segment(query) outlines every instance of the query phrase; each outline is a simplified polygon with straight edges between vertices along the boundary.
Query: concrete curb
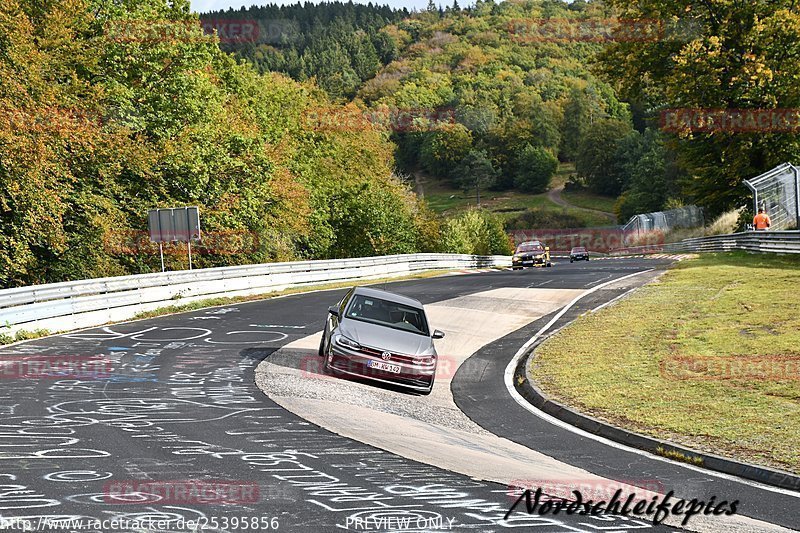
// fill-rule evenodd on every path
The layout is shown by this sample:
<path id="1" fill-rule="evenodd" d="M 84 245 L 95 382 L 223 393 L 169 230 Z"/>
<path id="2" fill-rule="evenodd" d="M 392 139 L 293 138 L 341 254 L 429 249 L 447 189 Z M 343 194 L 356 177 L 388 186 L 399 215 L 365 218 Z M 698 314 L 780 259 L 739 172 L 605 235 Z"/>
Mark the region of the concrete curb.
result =
<path id="1" fill-rule="evenodd" d="M 643 435 L 613 426 L 603 421 L 581 413 L 569 407 L 548 398 L 529 378 L 527 371 L 530 359 L 534 355 L 536 347 L 545 339 L 540 339 L 519 362 L 514 374 L 514 383 L 517 390 L 527 401 L 542 411 L 571 425 L 588 432 L 628 446 L 663 456 L 665 452 L 677 452 L 691 459 L 698 459 L 703 462 L 697 466 L 773 486 L 794 491 L 800 490 L 800 476 L 784 471 L 742 462 L 716 455 L 695 450 L 667 441 Z"/>

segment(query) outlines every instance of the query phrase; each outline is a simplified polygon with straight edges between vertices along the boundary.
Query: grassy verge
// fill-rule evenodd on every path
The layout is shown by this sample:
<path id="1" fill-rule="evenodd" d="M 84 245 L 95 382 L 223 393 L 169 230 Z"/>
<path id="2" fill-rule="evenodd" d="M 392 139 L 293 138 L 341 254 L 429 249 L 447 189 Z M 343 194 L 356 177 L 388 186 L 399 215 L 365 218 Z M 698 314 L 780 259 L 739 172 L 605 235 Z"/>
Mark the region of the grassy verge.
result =
<path id="1" fill-rule="evenodd" d="M 571 175 L 575 174 L 575 167 L 574 163 L 566 162 L 559 162 L 556 172 L 551 179 L 550 184 L 550 188 L 556 188 L 566 184 Z"/>
<path id="2" fill-rule="evenodd" d="M 470 191 L 465 194 L 462 190 L 450 187 L 445 181 L 432 178 L 428 178 L 424 186 L 426 203 L 437 213 L 452 213 L 476 206 L 476 200 L 475 191 Z M 530 194 L 517 191 L 493 191 L 481 189 L 481 205 L 494 211 L 503 212 L 516 210 L 520 211 L 530 206 L 555 205 L 548 201 L 545 194 Z"/>
<path id="3" fill-rule="evenodd" d="M 530 370 L 546 394 L 588 413 L 625 428 L 738 459 L 800 473 L 800 375 L 800 316 L 797 312 L 797 291 L 800 286 L 800 258 L 735 253 L 702 255 L 699 259 L 683 262 L 656 281 L 613 306 L 582 317 L 538 348 Z"/>
<path id="4" fill-rule="evenodd" d="M 565 208 L 554 203 L 549 200 L 546 193 L 540 194 L 530 194 L 512 190 L 508 191 L 497 191 L 481 190 L 481 203 L 482 207 L 496 213 L 505 218 L 511 218 L 529 209 L 540 211 L 544 219 L 561 217 L 568 215 L 577 219 L 577 227 L 602 226 L 609 224 L 608 219 L 599 214 L 595 214 L 576 208 Z M 461 190 L 452 188 L 442 181 L 428 178 L 425 184 L 425 199 L 429 206 L 437 213 L 452 215 L 476 205 L 476 201 L 474 191 L 465 195 Z"/>
<path id="5" fill-rule="evenodd" d="M 613 214 L 616 198 L 595 194 L 585 190 L 575 191 L 568 191 L 566 190 L 561 193 L 562 198 L 569 203 L 579 207 L 601 211 Z"/>
<path id="6" fill-rule="evenodd" d="M 32 331 L 20 330 L 12 334 L 0 334 L 0 346 L 22 341 L 26 340 L 30 340 L 50 335 L 52 333 L 48 330 L 42 329 L 37 329 Z"/>

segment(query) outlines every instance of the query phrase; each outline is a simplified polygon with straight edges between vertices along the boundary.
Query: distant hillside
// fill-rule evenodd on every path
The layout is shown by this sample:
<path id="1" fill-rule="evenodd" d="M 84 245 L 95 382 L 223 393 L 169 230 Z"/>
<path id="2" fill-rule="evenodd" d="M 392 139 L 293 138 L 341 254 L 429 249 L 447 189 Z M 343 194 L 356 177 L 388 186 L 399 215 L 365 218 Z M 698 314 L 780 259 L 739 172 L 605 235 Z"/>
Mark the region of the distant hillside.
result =
<path id="1" fill-rule="evenodd" d="M 621 221 L 632 213 L 657 210 L 680 195 L 678 183 L 684 176 L 658 130 L 648 131 L 639 111 L 636 130 L 632 110 L 617 95 L 610 82 L 596 76 L 598 58 L 612 40 L 614 11 L 602 2 L 546 0 L 505 1 L 480 0 L 473 6 L 461 9 L 456 2 L 444 9 L 431 3 L 426 11 L 411 14 L 373 5 L 341 4 L 273 6 L 203 14 L 207 29 L 218 28 L 223 48 L 255 64 L 259 70 L 284 72 L 300 82 L 310 77 L 335 100 L 350 100 L 358 107 L 348 117 L 327 118 L 326 128 L 347 131 L 378 122 L 395 145 L 395 164 L 402 173 L 415 176 L 419 170 L 455 189 L 516 190 L 527 195 L 547 192 L 559 162 L 575 163 L 576 172 L 569 187 L 602 195 L 603 204 L 620 198 L 614 209 Z M 236 25 L 255 27 L 247 31 Z"/>
<path id="2" fill-rule="evenodd" d="M 393 39 L 379 30 L 386 25 L 409 17 L 409 12 L 375 4 L 328 2 L 317 4 L 299 3 L 292 5 L 271 5 L 205 13 L 200 16 L 207 28 L 218 28 L 221 39 L 221 48 L 249 61 L 261 72 L 271 71 L 284 73 L 299 81 L 315 77 L 319 85 L 334 98 L 351 98 L 363 81 L 372 78 L 381 67 L 396 58 L 397 46 Z M 234 24 L 255 25 L 254 31 L 231 26 L 227 21 Z"/>
<path id="3" fill-rule="evenodd" d="M 540 28 L 566 20 L 604 20 L 609 15 L 599 3 L 539 1 L 493 3 L 480 0 L 472 9 L 423 12 L 383 29 L 399 45 L 399 56 L 359 89 L 356 99 L 369 108 L 390 107 L 434 116 L 434 120 L 415 128 L 397 127 L 393 138 L 398 145 L 398 163 L 410 172 L 420 167 L 432 175 L 449 179 L 454 186 L 472 187 L 476 174 L 486 175 L 485 182 L 497 190 L 515 188 L 533 193 L 545 191 L 556 168 L 556 160 L 575 161 L 581 139 L 591 124 L 603 119 L 629 124 L 632 117 L 627 105 L 619 101 L 612 87 L 595 76 L 591 71 L 593 59 L 604 46 L 590 40 L 568 40 Z M 604 191 L 615 196 L 620 191 Z"/>

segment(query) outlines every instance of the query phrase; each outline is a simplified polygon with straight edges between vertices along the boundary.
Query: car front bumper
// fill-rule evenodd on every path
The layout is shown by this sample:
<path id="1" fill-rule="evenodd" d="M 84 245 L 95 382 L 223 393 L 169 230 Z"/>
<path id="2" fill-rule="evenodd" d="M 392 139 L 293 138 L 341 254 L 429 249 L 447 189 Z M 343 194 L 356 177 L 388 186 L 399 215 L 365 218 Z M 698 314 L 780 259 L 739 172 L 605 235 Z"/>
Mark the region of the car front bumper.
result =
<path id="1" fill-rule="evenodd" d="M 527 257 L 523 258 L 517 259 L 512 259 L 512 267 L 527 267 L 540 265 L 544 265 L 548 262 L 545 257 Z"/>
<path id="2" fill-rule="evenodd" d="M 437 359 L 430 365 L 408 363 L 394 359 L 384 360 L 380 357 L 376 357 L 332 343 L 331 352 L 328 356 L 328 366 L 335 372 L 362 379 L 396 385 L 418 391 L 426 391 L 430 389 L 436 375 Z M 370 361 L 399 367 L 399 373 L 367 366 Z M 405 358 L 409 356 L 399 356 Z"/>

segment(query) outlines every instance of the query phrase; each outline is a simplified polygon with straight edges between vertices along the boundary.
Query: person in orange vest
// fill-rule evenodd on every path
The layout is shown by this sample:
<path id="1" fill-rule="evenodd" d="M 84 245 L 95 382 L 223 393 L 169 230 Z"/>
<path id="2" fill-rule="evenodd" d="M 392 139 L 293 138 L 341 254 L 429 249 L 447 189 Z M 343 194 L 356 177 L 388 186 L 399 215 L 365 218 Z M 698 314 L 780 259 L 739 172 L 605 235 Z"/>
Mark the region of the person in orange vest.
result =
<path id="1" fill-rule="evenodd" d="M 753 218 L 753 224 L 756 230 L 766 230 L 770 227 L 771 223 L 769 216 L 764 213 L 764 208 L 759 208 L 758 214 Z"/>

